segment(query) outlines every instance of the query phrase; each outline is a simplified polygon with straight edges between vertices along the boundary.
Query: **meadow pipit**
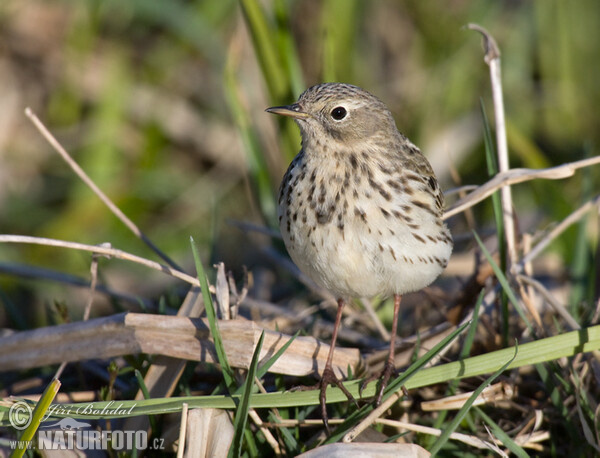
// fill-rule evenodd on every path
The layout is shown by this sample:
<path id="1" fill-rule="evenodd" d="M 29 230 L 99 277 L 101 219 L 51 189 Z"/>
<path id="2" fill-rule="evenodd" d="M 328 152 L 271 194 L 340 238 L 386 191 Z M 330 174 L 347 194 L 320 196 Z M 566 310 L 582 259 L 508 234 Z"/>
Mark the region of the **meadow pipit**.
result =
<path id="1" fill-rule="evenodd" d="M 379 99 L 359 87 L 338 83 L 325 83 L 308 88 L 293 105 L 268 108 L 267 112 L 293 117 L 301 130 L 302 148 L 287 170 L 280 187 L 278 205 L 278 219 L 283 239 L 291 257 L 303 272 L 338 298 L 338 307 L 330 351 L 320 384 L 320 402 L 324 421 L 327 427 L 326 387 L 333 383 L 352 398 L 333 372 L 331 361 L 345 301 L 353 297 L 394 296 L 394 314 L 388 359 L 382 373 L 376 403 L 380 403 L 383 391 L 394 369 L 395 340 L 401 295 L 419 290 L 434 281 L 447 265 L 453 245 L 450 232 L 441 219 L 445 201 L 430 164 L 417 147 L 398 131 L 391 113 Z"/>

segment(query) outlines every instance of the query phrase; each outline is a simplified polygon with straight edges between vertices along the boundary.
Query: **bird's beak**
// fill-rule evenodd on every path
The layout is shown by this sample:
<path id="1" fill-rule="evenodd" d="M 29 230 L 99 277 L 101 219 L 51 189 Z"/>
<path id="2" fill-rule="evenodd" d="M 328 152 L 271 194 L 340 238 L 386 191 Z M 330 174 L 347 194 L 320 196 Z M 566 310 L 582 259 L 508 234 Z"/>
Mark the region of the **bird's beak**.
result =
<path id="1" fill-rule="evenodd" d="M 291 117 L 297 119 L 305 119 L 311 116 L 307 113 L 302 111 L 300 106 L 297 102 L 293 104 L 284 106 L 271 107 L 264 110 L 270 113 Z"/>

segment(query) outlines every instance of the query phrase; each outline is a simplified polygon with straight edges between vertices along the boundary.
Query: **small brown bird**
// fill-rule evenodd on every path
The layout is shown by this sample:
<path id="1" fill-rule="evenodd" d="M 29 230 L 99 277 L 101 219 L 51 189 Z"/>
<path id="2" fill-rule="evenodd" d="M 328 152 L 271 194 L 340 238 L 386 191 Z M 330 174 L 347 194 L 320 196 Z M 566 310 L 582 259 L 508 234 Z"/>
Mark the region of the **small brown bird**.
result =
<path id="1" fill-rule="evenodd" d="M 359 87 L 340 83 L 323 83 L 307 89 L 293 105 L 268 108 L 267 112 L 291 117 L 298 123 L 302 137 L 302 148 L 287 170 L 279 189 L 278 216 L 282 236 L 290 256 L 303 272 L 338 298 L 338 307 L 330 351 L 320 383 L 320 401 L 323 418 L 327 427 L 326 389 L 329 384 L 336 384 L 353 401 L 351 396 L 333 372 L 332 359 L 344 304 L 352 297 L 394 296 L 394 311 L 389 356 L 382 373 L 376 403 L 380 403 L 383 392 L 394 369 L 394 350 L 401 295 L 422 289 L 436 279 L 447 265 L 453 246 L 451 234 L 442 220 L 444 199 L 430 164 L 417 147 L 398 131 L 391 113 L 379 99 Z"/>

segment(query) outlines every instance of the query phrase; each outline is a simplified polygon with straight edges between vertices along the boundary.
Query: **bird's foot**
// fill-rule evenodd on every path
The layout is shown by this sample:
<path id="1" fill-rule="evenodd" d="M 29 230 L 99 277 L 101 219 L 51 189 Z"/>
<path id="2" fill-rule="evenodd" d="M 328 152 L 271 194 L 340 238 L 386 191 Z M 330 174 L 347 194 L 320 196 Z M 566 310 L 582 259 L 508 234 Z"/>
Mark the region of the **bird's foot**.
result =
<path id="1" fill-rule="evenodd" d="M 364 389 L 369 383 L 375 380 L 379 379 L 379 383 L 377 389 L 377 394 L 375 403 L 375 407 L 379 406 L 381 402 L 384 390 L 385 390 L 392 375 L 397 376 L 398 372 L 395 367 L 393 363 L 388 360 L 385 365 L 382 371 L 379 375 L 373 375 L 368 378 L 361 384 L 360 389 L 361 396 Z M 406 389 L 402 387 L 403 392 L 406 394 Z"/>
<path id="2" fill-rule="evenodd" d="M 329 385 L 333 385 L 337 387 L 345 394 L 349 401 L 353 402 L 357 408 L 358 407 L 358 403 L 334 373 L 333 369 L 330 367 L 325 367 L 319 384 L 320 394 L 320 403 L 323 421 L 328 433 L 331 433 L 328 420 L 326 400 L 326 390 Z"/>

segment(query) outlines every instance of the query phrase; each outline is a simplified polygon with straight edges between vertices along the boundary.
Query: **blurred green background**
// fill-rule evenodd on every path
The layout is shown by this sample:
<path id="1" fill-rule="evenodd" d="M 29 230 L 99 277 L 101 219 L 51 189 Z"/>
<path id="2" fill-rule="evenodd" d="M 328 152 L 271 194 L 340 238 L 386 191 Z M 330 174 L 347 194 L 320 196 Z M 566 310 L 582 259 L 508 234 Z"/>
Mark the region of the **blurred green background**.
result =
<path id="1" fill-rule="evenodd" d="M 24 107 L 31 107 L 106 194 L 168 255 L 193 272 L 188 240 L 191 234 L 203 248 L 205 260 L 222 261 L 238 274 L 243 266 L 269 265 L 258 248 L 270 239 L 248 234 L 229 223 L 234 219 L 273 226 L 274 196 L 283 173 L 299 146 L 299 135 L 293 123 L 263 113 L 267 106 L 293 102 L 306 87 L 324 81 L 344 81 L 362 86 L 382 99 L 393 112 L 400 130 L 424 150 L 446 190 L 456 185 L 451 172 L 457 172 L 463 184 L 485 182 L 487 175 L 482 143 L 481 98 L 492 120 L 488 67 L 484 64 L 480 35 L 462 28 L 471 21 L 484 26 L 494 35 L 501 49 L 511 166 L 544 167 L 596 155 L 600 133 L 600 3 L 594 0 L 499 1 L 408 1 L 324 0 L 117 1 L 2 0 L 0 10 L 0 233 L 41 236 L 93 244 L 109 242 L 115 247 L 158 260 L 143 243 L 131 234 L 71 171 L 24 117 Z M 14 265 L 37 266 L 89 279 L 90 254 L 37 246 L 1 244 L 0 249 L 0 299 L 6 306 L 0 313 L 2 326 L 25 327 L 5 310 L 21 310 L 29 325 L 45 323 L 44 307 L 56 301 L 83 308 L 85 294 L 56 282 L 14 276 Z M 517 186 L 514 191 L 522 231 L 535 232 L 564 217 L 592 194 L 599 174 L 597 168 L 560 182 L 539 182 Z M 151 299 L 180 283 L 124 262 L 101 260 L 101 281 L 119 291 Z M 554 246 L 568 267 L 584 227 L 575 227 Z M 489 202 L 476 207 L 477 225 L 493 227 Z M 464 230 L 461 216 L 452 222 L 455 236 Z"/>

